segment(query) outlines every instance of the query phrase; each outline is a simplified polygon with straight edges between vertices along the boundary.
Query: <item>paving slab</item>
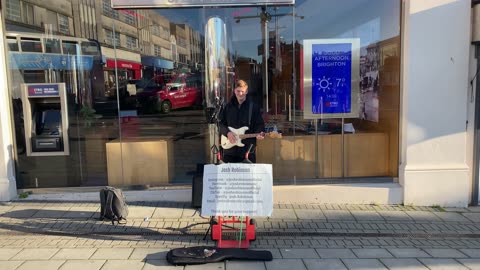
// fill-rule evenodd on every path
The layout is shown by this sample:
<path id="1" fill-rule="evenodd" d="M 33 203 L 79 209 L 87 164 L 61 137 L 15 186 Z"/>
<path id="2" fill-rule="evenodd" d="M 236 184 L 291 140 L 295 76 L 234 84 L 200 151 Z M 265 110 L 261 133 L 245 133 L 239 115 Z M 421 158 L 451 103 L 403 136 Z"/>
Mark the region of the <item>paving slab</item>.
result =
<path id="1" fill-rule="evenodd" d="M 44 260 L 40 261 L 39 260 L 35 261 L 27 261 L 20 265 L 16 270 L 56 270 L 60 268 L 60 266 L 64 264 L 66 262 L 63 260 Z"/>
<path id="2" fill-rule="evenodd" d="M 411 217 L 414 221 L 419 222 L 437 222 L 441 221 L 439 217 L 434 214 L 433 212 L 423 211 L 405 211 L 406 214 Z"/>
<path id="3" fill-rule="evenodd" d="M 474 212 L 476 213 L 462 213 L 463 216 L 469 220 L 473 222 L 480 222 L 480 213 Z"/>
<path id="4" fill-rule="evenodd" d="M 13 218 L 30 218 L 36 214 L 40 209 L 36 209 L 29 207 L 17 207 L 15 206 L 9 211 L 4 214 L 3 215 L 3 216 Z"/>
<path id="5" fill-rule="evenodd" d="M 446 249 L 438 248 L 431 249 L 429 248 L 422 249 L 434 258 L 467 258 L 467 255 L 455 249 L 445 248 Z"/>
<path id="6" fill-rule="evenodd" d="M 429 269 L 422 264 L 422 263 L 415 259 L 411 258 L 403 258 L 401 259 L 382 259 L 380 260 L 388 269 L 393 270 L 427 270 Z"/>
<path id="7" fill-rule="evenodd" d="M 423 258 L 417 259 L 424 264 L 428 269 L 433 270 L 464 270 L 469 269 L 466 267 L 458 261 L 457 261 L 453 259 L 443 259 Z"/>
<path id="8" fill-rule="evenodd" d="M 129 258 L 129 259 L 140 260 L 166 260 L 166 256 L 167 252 L 171 249 L 169 249 L 149 248 L 135 248 L 131 254 Z"/>
<path id="9" fill-rule="evenodd" d="M 468 257 L 473 258 L 479 258 L 480 260 L 480 248 L 470 248 L 468 249 L 459 249 L 459 251 L 467 255 Z"/>
<path id="10" fill-rule="evenodd" d="M 350 211 L 350 212 L 354 217 L 357 221 L 384 221 L 384 218 L 379 214 L 375 211 Z"/>
<path id="11" fill-rule="evenodd" d="M 67 212 L 71 207 L 48 207 L 50 208 L 42 209 L 39 210 L 31 217 L 36 218 L 59 218 L 65 215 Z"/>
<path id="12" fill-rule="evenodd" d="M 305 265 L 308 270 L 345 270 L 347 269 L 341 260 L 337 259 L 304 259 L 303 261 Z M 231 269 L 226 269 L 229 270 Z"/>
<path id="13" fill-rule="evenodd" d="M 63 218 L 83 218 L 87 219 L 89 218 L 93 218 L 95 214 L 99 212 L 99 207 L 71 207 L 63 216 Z"/>
<path id="14" fill-rule="evenodd" d="M 269 270 L 306 270 L 306 268 L 301 259 L 274 259 L 274 260 L 265 262 L 266 269 Z"/>
<path id="15" fill-rule="evenodd" d="M 334 222 L 338 221 L 351 220 L 351 221 L 355 220 L 354 216 L 347 210 L 323 210 L 323 212 L 329 222 Z"/>
<path id="16" fill-rule="evenodd" d="M 128 218 L 131 219 L 140 218 L 138 219 L 150 218 L 152 217 L 155 210 L 155 207 L 141 206 L 130 206 L 128 207 L 129 213 Z"/>
<path id="17" fill-rule="evenodd" d="M 297 219 L 294 209 L 273 209 L 272 216 L 268 219 Z"/>
<path id="18" fill-rule="evenodd" d="M 282 257 L 282 255 L 279 249 L 272 248 L 268 249 L 270 248 L 263 248 L 265 249 L 260 248 L 256 249 L 258 248 L 253 248 L 253 250 L 261 250 L 270 251 L 272 255 L 273 259 L 281 259 Z"/>
<path id="19" fill-rule="evenodd" d="M 381 210 L 383 211 L 378 211 L 378 215 L 379 214 L 387 221 L 412 221 L 412 218 L 404 212 L 402 211 L 389 211 Z"/>
<path id="20" fill-rule="evenodd" d="M 189 265 L 185 266 L 185 270 L 223 270 L 225 269 L 225 265 L 224 262 L 220 262 L 216 263 L 213 263 L 201 265 Z"/>
<path id="21" fill-rule="evenodd" d="M 14 270 L 18 268 L 24 261 L 0 261 L 0 269 L 5 270 Z"/>
<path id="22" fill-rule="evenodd" d="M 359 258 L 390 258 L 394 257 L 385 249 L 375 248 L 366 248 L 362 249 L 352 249 L 352 252 Z"/>
<path id="23" fill-rule="evenodd" d="M 472 270 L 480 270 L 480 259 L 458 259 L 459 262 L 465 266 Z"/>
<path id="24" fill-rule="evenodd" d="M 34 260 L 48 260 L 54 256 L 59 250 L 60 249 L 54 248 L 26 248 L 17 253 L 14 257 L 11 258 L 11 260 L 29 260 L 27 261 Z"/>
<path id="25" fill-rule="evenodd" d="M 379 260 L 373 259 L 342 259 L 342 260 L 349 270 L 379 270 L 387 269 Z"/>
<path id="26" fill-rule="evenodd" d="M 104 259 L 109 260 L 120 260 L 125 259 L 125 260 L 129 258 L 133 251 L 133 248 L 100 248 L 96 250 L 96 251 L 91 257 L 90 259 L 94 259 L 100 260 Z"/>
<path id="27" fill-rule="evenodd" d="M 96 250 L 95 248 L 63 248 L 58 251 L 52 258 L 52 259 L 63 260 L 87 260 L 93 255 Z"/>
<path id="28" fill-rule="evenodd" d="M 294 211 L 299 219 L 304 219 L 321 220 L 325 220 L 326 218 L 322 211 L 317 210 L 301 209 L 294 209 Z"/>
<path id="29" fill-rule="evenodd" d="M 8 260 L 17 254 L 23 249 L 19 248 L 1 248 L 0 251 L 0 261 L 3 260 Z"/>
<path id="30" fill-rule="evenodd" d="M 102 268 L 102 267 L 106 262 L 106 260 L 68 260 L 58 269 L 61 270 L 98 270 Z"/>
<path id="31" fill-rule="evenodd" d="M 440 218 L 442 221 L 447 222 L 470 222 L 470 220 L 468 219 L 460 213 L 452 212 L 434 212 L 433 214 Z"/>
<path id="32" fill-rule="evenodd" d="M 426 258 L 431 257 L 431 256 L 422 250 L 417 248 L 390 248 L 388 249 L 387 249 L 394 257 L 399 258 L 422 258 L 422 257 Z"/>
<path id="33" fill-rule="evenodd" d="M 323 248 L 321 249 L 316 249 L 316 251 L 322 259 L 333 259 L 352 258 L 356 258 L 355 254 L 349 249 L 343 249 L 327 248 Z"/>
<path id="34" fill-rule="evenodd" d="M 266 268 L 265 264 L 264 262 L 250 261 L 227 261 L 225 262 L 226 268 L 226 270 L 265 270 Z"/>
<path id="35" fill-rule="evenodd" d="M 138 260 L 107 260 L 106 262 L 101 269 L 104 270 L 140 270 L 144 267 L 145 263 L 144 261 Z"/>
<path id="36" fill-rule="evenodd" d="M 184 268 L 184 266 L 175 266 L 170 264 L 165 260 L 147 260 L 145 263 L 144 268 L 141 270 L 159 270 L 157 269 L 164 270 L 183 270 Z"/>
<path id="37" fill-rule="evenodd" d="M 11 205 L 0 205 L 0 216 L 9 211 L 14 207 Z"/>
<path id="38" fill-rule="evenodd" d="M 201 215 L 201 209 L 197 210 L 198 209 L 186 208 L 183 210 L 182 217 L 182 218 L 193 219 L 197 219 L 201 218 L 200 213 Z"/>
<path id="39" fill-rule="evenodd" d="M 157 207 L 154 212 L 152 216 L 152 218 L 161 219 L 179 218 L 182 217 L 183 209 L 184 208 L 175 208 L 161 207 Z"/>
<path id="40" fill-rule="evenodd" d="M 280 249 L 281 254 L 283 258 L 288 259 L 298 258 L 302 259 L 319 258 L 319 256 L 317 252 L 313 249 L 297 248 L 293 249 Z"/>

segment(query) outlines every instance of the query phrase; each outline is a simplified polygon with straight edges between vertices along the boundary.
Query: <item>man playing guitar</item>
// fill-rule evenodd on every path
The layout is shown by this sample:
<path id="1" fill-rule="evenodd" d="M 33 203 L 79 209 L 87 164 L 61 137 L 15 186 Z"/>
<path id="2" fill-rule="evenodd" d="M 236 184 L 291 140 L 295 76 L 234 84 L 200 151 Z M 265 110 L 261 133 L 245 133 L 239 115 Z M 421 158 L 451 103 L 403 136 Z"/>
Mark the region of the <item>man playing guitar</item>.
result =
<path id="1" fill-rule="evenodd" d="M 220 134 L 226 137 L 228 140 L 229 145 L 235 145 L 226 149 L 224 146 L 223 153 L 223 161 L 228 163 L 233 162 L 243 162 L 248 156 L 248 160 L 254 163 L 256 162 L 255 148 L 257 139 L 264 139 L 265 135 L 263 131 L 265 126 L 260 110 L 260 107 L 247 97 L 248 89 L 247 83 L 243 80 L 236 80 L 234 92 L 235 96 L 228 102 L 222 112 L 219 127 Z M 247 134 L 259 133 L 254 136 L 248 136 L 239 143 L 240 137 L 233 131 L 240 129 Z M 250 153 L 246 154 L 250 149 Z"/>

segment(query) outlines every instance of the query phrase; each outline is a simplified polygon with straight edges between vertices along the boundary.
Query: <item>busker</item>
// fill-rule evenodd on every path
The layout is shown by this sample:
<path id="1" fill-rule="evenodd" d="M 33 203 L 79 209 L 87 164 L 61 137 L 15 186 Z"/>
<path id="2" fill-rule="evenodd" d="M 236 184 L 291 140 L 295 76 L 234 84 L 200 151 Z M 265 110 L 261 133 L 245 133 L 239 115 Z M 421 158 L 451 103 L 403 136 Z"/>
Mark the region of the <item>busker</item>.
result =
<path id="1" fill-rule="evenodd" d="M 260 140 L 264 139 L 265 135 L 263 131 L 265 127 L 264 121 L 261 114 L 260 107 L 256 104 L 247 96 L 248 90 L 248 84 L 243 80 L 237 80 L 235 84 L 234 95 L 231 100 L 227 103 L 220 116 L 219 132 L 228 139 L 227 143 L 236 146 L 223 147 L 223 161 L 227 163 L 244 162 L 246 157 L 246 153 L 250 150 L 248 158 L 252 163 L 256 162 L 255 148 L 257 139 Z M 237 128 L 245 132 L 245 134 L 257 134 L 251 138 L 242 139 L 240 144 L 240 139 L 237 132 Z"/>

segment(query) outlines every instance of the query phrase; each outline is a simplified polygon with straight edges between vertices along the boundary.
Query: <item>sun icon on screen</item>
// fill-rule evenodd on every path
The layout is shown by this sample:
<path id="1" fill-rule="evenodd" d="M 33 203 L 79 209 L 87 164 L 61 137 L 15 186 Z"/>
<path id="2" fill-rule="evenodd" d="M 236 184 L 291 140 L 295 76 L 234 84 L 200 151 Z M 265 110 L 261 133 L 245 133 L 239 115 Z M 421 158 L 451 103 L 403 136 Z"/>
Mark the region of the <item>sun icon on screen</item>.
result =
<path id="1" fill-rule="evenodd" d="M 330 82 L 330 78 L 326 78 L 324 75 L 321 79 L 319 77 L 318 81 L 317 86 L 324 92 L 330 89 L 330 86 L 333 84 Z"/>

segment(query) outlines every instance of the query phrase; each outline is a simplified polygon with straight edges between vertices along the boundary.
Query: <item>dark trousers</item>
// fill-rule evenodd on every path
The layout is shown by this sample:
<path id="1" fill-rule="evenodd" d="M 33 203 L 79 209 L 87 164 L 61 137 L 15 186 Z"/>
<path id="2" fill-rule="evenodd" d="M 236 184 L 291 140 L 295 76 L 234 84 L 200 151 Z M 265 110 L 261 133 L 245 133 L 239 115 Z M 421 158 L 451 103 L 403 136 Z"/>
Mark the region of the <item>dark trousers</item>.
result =
<path id="1" fill-rule="evenodd" d="M 222 157 L 223 162 L 228 163 L 240 163 L 245 162 L 249 162 L 245 160 L 246 158 L 246 152 L 248 151 L 249 145 L 245 145 L 244 147 L 233 147 L 230 149 L 224 149 L 223 152 L 223 159 Z M 256 163 L 255 146 L 253 146 L 252 149 L 248 155 L 248 161 L 249 159 L 252 163 Z"/>

